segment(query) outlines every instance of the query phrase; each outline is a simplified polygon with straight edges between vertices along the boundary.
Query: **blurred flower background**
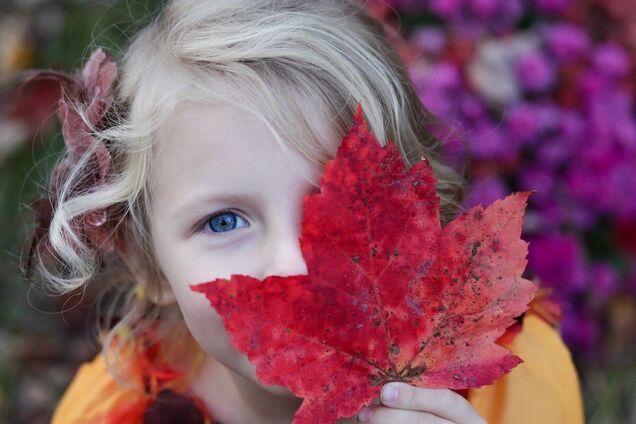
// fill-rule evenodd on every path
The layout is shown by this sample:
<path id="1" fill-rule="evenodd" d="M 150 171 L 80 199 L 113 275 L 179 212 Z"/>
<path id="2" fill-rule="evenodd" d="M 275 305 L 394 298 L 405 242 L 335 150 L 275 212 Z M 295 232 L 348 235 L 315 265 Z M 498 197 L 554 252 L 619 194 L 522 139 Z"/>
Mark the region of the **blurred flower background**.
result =
<path id="1" fill-rule="evenodd" d="M 403 58 L 423 103 L 446 123 L 430 129 L 443 139 L 446 158 L 467 174 L 470 184 L 465 207 L 486 204 L 515 190 L 535 190 L 528 208 L 523 237 L 530 242 L 528 275 L 547 287 L 564 311 L 560 331 L 572 354 L 581 377 L 588 423 L 636 423 L 636 181 L 636 5 L 633 0 L 370 0 L 362 2 L 370 13 L 382 21 L 386 31 Z M 63 154 L 63 141 L 53 113 L 60 87 L 42 82 L 18 94 L 15 82 L 19 71 L 29 68 L 79 69 L 95 46 L 101 46 L 118 58 L 129 37 L 161 7 L 162 1 L 89 1 L 5 0 L 0 15 L 0 219 L 4 229 L 0 234 L 0 422 L 45 423 L 80 362 L 89 360 L 99 349 L 91 328 L 93 308 L 91 290 L 56 297 L 39 285 L 23 281 L 19 272 L 20 255 L 33 224 L 30 202 L 36 198 L 54 161 Z"/>

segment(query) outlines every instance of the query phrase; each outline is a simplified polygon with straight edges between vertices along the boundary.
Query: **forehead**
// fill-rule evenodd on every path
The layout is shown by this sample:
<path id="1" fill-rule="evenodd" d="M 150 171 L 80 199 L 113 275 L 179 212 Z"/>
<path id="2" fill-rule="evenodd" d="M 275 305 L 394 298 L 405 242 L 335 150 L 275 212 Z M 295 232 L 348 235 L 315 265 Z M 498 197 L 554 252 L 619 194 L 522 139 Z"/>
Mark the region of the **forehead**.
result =
<path id="1" fill-rule="evenodd" d="M 212 192 L 232 191 L 246 193 L 254 192 L 263 194 L 278 189 L 281 193 L 303 179 L 317 186 L 322 166 L 313 163 L 292 146 L 281 145 L 266 124 L 247 112 L 227 103 L 190 103 L 184 102 L 179 104 L 167 118 L 159 132 L 155 147 L 152 174 L 153 197 L 159 202 L 184 203 L 194 197 Z M 327 139 L 333 135 L 325 122 L 313 122 Z"/>

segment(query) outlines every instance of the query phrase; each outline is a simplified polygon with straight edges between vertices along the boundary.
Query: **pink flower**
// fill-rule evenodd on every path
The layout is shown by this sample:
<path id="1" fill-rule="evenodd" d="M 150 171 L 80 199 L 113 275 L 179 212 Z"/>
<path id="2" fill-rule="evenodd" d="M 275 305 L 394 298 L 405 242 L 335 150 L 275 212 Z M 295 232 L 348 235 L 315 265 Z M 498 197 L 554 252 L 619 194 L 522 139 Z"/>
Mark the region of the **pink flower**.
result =
<path id="1" fill-rule="evenodd" d="M 53 79 L 62 86 L 62 96 L 58 103 L 57 115 L 62 124 L 62 130 L 67 153 L 65 158 L 54 168 L 52 176 L 52 199 L 39 199 L 33 203 L 38 224 L 36 232 L 36 240 L 47 232 L 60 186 L 84 154 L 91 148 L 95 147 L 91 166 L 75 187 L 75 193 L 88 191 L 105 183 L 111 167 L 111 155 L 105 144 L 91 135 L 91 128 L 82 118 L 79 112 L 69 101 L 80 104 L 83 108 L 90 125 L 98 128 L 104 124 L 105 117 L 113 102 L 111 87 L 117 75 L 116 65 L 100 47 L 93 52 L 79 75 L 53 70 L 31 70 L 24 74 L 23 86 L 40 79 Z M 104 224 L 108 221 L 108 210 L 94 210 L 77 218 L 74 224 L 77 231 L 85 235 L 98 250 L 109 250 L 113 248 L 112 241 L 108 238 Z"/>

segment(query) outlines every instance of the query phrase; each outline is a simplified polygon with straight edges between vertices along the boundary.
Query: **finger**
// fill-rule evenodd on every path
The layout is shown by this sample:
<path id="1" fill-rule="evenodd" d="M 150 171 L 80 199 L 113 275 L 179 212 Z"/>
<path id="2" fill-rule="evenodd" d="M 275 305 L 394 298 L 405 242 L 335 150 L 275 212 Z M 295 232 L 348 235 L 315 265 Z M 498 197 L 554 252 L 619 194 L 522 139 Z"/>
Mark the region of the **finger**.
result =
<path id="1" fill-rule="evenodd" d="M 486 422 L 465 398 L 450 389 L 434 389 L 417 387 L 401 382 L 392 382 L 384 385 L 381 394 L 381 400 L 384 405 L 394 408 L 428 412 L 457 423 L 466 424 L 486 424 Z M 391 396 L 393 393 L 395 397 Z"/>
<path id="2" fill-rule="evenodd" d="M 358 415 L 358 422 L 370 424 L 385 424 L 389 423 L 412 424 L 457 424 L 453 422 L 438 416 L 426 412 L 392 408 L 381 406 L 370 406 L 365 408 Z M 364 411 L 369 409 L 369 414 Z"/>

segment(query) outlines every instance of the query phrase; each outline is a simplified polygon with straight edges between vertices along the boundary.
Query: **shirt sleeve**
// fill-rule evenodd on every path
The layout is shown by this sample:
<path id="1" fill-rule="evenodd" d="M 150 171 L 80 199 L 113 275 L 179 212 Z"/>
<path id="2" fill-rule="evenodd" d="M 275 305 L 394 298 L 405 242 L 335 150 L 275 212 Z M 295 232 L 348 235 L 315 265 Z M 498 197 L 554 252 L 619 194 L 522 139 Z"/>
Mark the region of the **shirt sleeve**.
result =
<path id="1" fill-rule="evenodd" d="M 523 424 L 547 423 L 578 424 L 584 423 L 584 412 L 579 379 L 569 351 L 555 328 L 535 314 L 527 314 L 524 318 L 522 330 L 512 341 L 503 346 L 525 361 L 492 384 L 468 391 L 467 399 L 489 424 L 504 424 L 508 423 Z"/>

